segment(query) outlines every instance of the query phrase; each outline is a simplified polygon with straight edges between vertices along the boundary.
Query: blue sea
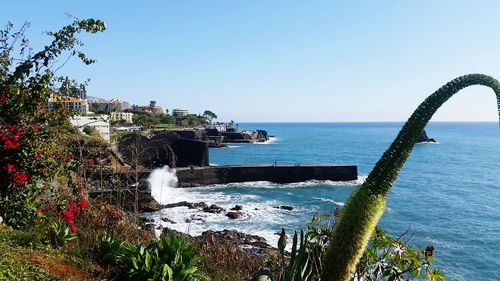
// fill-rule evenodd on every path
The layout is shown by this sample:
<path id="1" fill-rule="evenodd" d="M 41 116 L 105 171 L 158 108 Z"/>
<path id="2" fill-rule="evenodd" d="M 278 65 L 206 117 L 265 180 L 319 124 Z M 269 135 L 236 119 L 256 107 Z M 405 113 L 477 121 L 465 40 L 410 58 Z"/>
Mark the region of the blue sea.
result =
<path id="1" fill-rule="evenodd" d="M 500 130 L 497 122 L 448 123 L 444 122 L 429 123 L 426 129 L 428 135 L 437 140 L 438 144 L 417 144 L 390 193 L 387 208 L 379 224 L 384 229 L 396 236 L 408 230 L 413 234 L 409 244 L 422 249 L 429 245 L 434 245 L 436 261 L 433 267 L 442 269 L 450 280 L 500 280 Z M 400 130 L 403 123 L 239 123 L 240 128 L 266 130 L 277 138 L 265 144 L 236 144 L 223 149 L 210 149 L 210 164 L 217 165 L 244 163 L 252 164 L 271 163 L 285 164 L 306 163 L 345 163 L 358 165 L 359 181 L 342 183 L 316 181 L 282 185 L 264 182 L 222 185 L 172 191 L 172 201 L 203 201 L 216 204 L 228 209 L 237 204 L 242 205 L 246 216 L 237 220 L 231 220 L 223 215 L 202 213 L 180 208 L 164 210 L 161 214 L 179 222 L 168 226 L 193 234 L 198 234 L 208 229 L 234 229 L 263 236 L 274 246 L 278 238 L 276 234 L 283 226 L 288 232 L 304 228 L 315 213 L 329 212 L 344 204 L 356 184 L 361 183 Z M 293 211 L 275 209 L 282 204 L 295 207 Z"/>

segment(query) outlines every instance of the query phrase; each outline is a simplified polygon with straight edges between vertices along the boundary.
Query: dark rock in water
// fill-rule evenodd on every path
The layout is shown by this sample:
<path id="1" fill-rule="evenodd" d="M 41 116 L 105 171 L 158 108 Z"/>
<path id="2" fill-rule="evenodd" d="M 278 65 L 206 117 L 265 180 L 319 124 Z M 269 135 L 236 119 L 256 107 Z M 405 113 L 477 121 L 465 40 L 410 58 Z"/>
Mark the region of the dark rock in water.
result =
<path id="1" fill-rule="evenodd" d="M 204 213 L 205 212 L 212 213 L 220 213 L 226 211 L 221 207 L 218 206 L 214 204 L 208 207 L 203 208 Z"/>
<path id="2" fill-rule="evenodd" d="M 265 238 L 259 236 L 242 233 L 234 230 L 213 231 L 209 231 L 203 232 L 200 238 L 208 237 L 212 236 L 221 238 L 225 241 L 229 241 L 234 242 L 241 246 L 250 247 L 252 252 L 257 253 L 261 253 L 262 251 L 271 247 L 267 242 Z"/>
<path id="3" fill-rule="evenodd" d="M 257 256 L 267 255 L 271 253 L 276 256 L 277 250 L 269 245 L 266 240 L 266 239 L 255 235 L 251 235 L 232 230 L 214 231 L 205 231 L 199 236 L 194 237 L 187 234 L 176 231 L 169 228 L 165 227 L 162 232 L 165 235 L 174 235 L 184 237 L 192 243 L 200 245 L 213 244 L 214 242 L 214 238 L 219 239 L 225 243 L 233 243 L 240 246 L 244 250 L 248 252 Z"/>
<path id="4" fill-rule="evenodd" d="M 199 221 L 204 222 L 205 220 L 205 219 L 196 214 L 195 215 L 191 215 L 191 217 L 190 218 L 186 218 L 185 221 L 187 223 L 191 223 L 193 221 Z"/>
<path id="5" fill-rule="evenodd" d="M 189 203 L 186 201 L 180 201 L 182 202 L 172 203 L 161 205 L 162 208 L 167 208 L 184 207 L 188 207 L 190 203 Z"/>
<path id="6" fill-rule="evenodd" d="M 423 130 L 422 134 L 420 136 L 417 141 L 417 143 L 436 143 L 436 140 L 433 138 L 429 138 L 427 135 L 425 130 Z"/>
<path id="7" fill-rule="evenodd" d="M 173 224 L 176 224 L 176 222 L 170 219 L 164 217 L 160 219 L 162 220 L 162 221 Z"/>
<path id="8" fill-rule="evenodd" d="M 145 199 L 140 201 L 139 205 L 139 210 L 142 212 L 152 212 L 159 211 L 161 208 L 161 206 L 157 201 L 150 197 L 150 198 Z"/>
<path id="9" fill-rule="evenodd" d="M 204 202 L 200 202 L 196 203 L 192 203 L 189 207 L 190 209 L 199 208 L 203 208 L 201 209 L 208 207 L 208 205 Z"/>
<path id="10" fill-rule="evenodd" d="M 147 223 L 149 224 L 145 224 L 142 226 L 140 227 L 144 230 L 149 231 L 155 230 L 154 229 L 156 225 L 152 223 Z"/>
<path id="11" fill-rule="evenodd" d="M 205 202 L 193 203 L 191 203 L 186 201 L 182 201 L 180 202 L 167 204 L 161 205 L 161 208 L 168 208 L 183 207 L 187 207 L 190 209 L 203 208 L 207 208 L 208 206 Z"/>
<path id="12" fill-rule="evenodd" d="M 163 231 L 162 229 L 162 234 L 167 235 L 174 235 L 178 237 L 183 237 L 192 242 L 194 240 L 193 237 L 188 234 L 184 233 L 171 229 L 167 227 L 164 227 Z"/>
<path id="13" fill-rule="evenodd" d="M 293 210 L 293 207 L 291 206 L 285 205 L 281 205 L 283 206 L 277 206 L 274 208 L 281 209 L 291 211 Z"/>
<path id="14" fill-rule="evenodd" d="M 158 230 L 162 230 L 163 228 L 163 226 L 161 225 L 159 225 L 155 228 Z"/>
<path id="15" fill-rule="evenodd" d="M 147 224 L 148 223 L 152 223 L 156 221 L 152 218 L 144 217 L 138 217 L 139 223 L 139 225 Z"/>
<path id="16" fill-rule="evenodd" d="M 226 216 L 231 219 L 236 219 L 241 218 L 244 214 L 241 212 L 230 212 L 226 213 Z"/>
<path id="17" fill-rule="evenodd" d="M 242 210 L 242 206 L 240 205 L 236 205 L 229 210 L 238 211 Z"/>
<path id="18" fill-rule="evenodd" d="M 148 230 L 150 231 L 154 229 L 156 225 L 155 226 L 155 221 L 153 218 L 143 217 L 138 217 L 138 224 L 140 228 L 144 230 Z"/>

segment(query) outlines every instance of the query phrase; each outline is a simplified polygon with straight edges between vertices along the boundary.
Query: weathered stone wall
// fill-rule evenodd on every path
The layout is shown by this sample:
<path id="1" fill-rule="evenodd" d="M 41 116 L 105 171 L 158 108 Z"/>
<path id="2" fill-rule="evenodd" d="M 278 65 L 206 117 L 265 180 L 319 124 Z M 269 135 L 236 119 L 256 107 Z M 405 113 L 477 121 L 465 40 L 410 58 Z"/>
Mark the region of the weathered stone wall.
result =
<path id="1" fill-rule="evenodd" d="M 179 180 L 179 187 L 185 187 L 212 184 L 223 184 L 235 182 L 262 181 L 267 181 L 279 183 L 283 183 L 300 182 L 310 180 L 348 181 L 357 179 L 357 166 L 353 165 L 304 165 L 300 166 L 290 165 L 281 165 L 277 166 L 271 165 L 237 165 L 233 166 L 199 167 L 188 169 L 185 168 L 177 169 L 177 176 Z"/>

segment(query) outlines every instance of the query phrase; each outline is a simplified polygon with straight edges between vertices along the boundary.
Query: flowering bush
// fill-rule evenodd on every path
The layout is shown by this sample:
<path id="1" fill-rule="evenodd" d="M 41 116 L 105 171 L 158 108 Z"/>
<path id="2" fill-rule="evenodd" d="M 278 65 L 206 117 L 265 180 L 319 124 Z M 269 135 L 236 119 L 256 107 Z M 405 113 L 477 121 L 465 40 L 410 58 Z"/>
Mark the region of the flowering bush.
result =
<path id="1" fill-rule="evenodd" d="M 89 18 L 88 20 L 78 20 L 56 32 L 47 32 L 55 39 L 39 52 L 32 53 L 28 46 L 28 40 L 23 36 L 29 25 L 23 25 L 19 31 L 13 31 L 13 26 L 10 22 L 0 33 L 0 201 L 0 214 L 9 225 L 16 227 L 28 226 L 35 217 L 35 210 L 46 201 L 61 200 L 61 191 L 75 193 L 77 182 L 72 173 L 79 165 L 74 159 L 66 145 L 71 129 L 68 118 L 72 113 L 62 108 L 51 110 L 46 109 L 46 104 L 49 98 L 57 95 L 57 84 L 68 79 L 55 76 L 53 67 L 57 67 L 57 58 L 62 55 L 78 56 L 86 65 L 95 62 L 76 49 L 83 44 L 74 36 L 82 32 L 96 33 L 105 30 L 104 22 Z M 79 201 L 70 202 L 66 211 L 70 219 L 73 213 L 73 219 L 65 221 L 69 227 L 76 232 L 76 227 L 69 222 L 74 220 L 74 214 L 79 213 L 82 207 L 88 204 L 80 194 Z"/>
<path id="2" fill-rule="evenodd" d="M 35 211 L 37 219 L 41 222 L 48 222 L 53 221 L 50 231 L 52 233 L 51 238 L 52 243 L 56 246 L 64 245 L 68 242 L 76 240 L 78 229 L 75 223 L 75 219 L 82 213 L 84 209 L 88 208 L 88 202 L 83 193 L 83 187 L 79 187 L 76 195 L 70 195 L 65 202 L 61 202 L 60 204 L 54 203 L 48 203 Z"/>

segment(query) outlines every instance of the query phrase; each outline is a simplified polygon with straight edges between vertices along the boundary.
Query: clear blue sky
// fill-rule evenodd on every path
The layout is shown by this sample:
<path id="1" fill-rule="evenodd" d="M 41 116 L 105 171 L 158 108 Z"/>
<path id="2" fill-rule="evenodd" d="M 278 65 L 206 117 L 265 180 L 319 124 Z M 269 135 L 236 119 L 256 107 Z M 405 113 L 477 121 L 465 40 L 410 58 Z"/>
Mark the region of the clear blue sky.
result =
<path id="1" fill-rule="evenodd" d="M 29 36 L 35 49 L 50 41 L 43 31 L 54 30 L 70 22 L 65 13 L 81 18 L 94 17 L 105 21 L 108 28 L 103 34 L 83 37 L 87 54 L 99 61 L 88 68 L 75 60 L 64 68 L 63 73 L 80 79 L 91 78 L 88 95 L 106 98 L 119 98 L 137 104 L 146 104 L 153 99 L 166 108 L 186 108 L 197 114 L 209 109 L 218 114 L 221 120 L 252 121 L 404 121 L 424 98 L 450 79 L 463 74 L 480 72 L 500 78 L 500 3 L 496 1 L 425 0 L 421 1 L 238 1 L 234 0 L 164 1 L 2 1 L 0 12 L 1 25 L 11 20 L 18 26 L 27 21 L 31 23 Z M 473 87 L 454 98 L 438 112 L 433 120 L 496 120 L 495 97 L 487 88 Z"/>

